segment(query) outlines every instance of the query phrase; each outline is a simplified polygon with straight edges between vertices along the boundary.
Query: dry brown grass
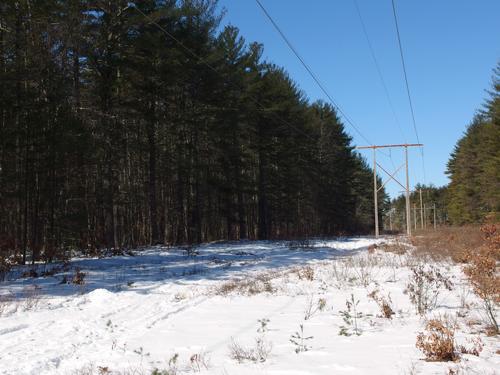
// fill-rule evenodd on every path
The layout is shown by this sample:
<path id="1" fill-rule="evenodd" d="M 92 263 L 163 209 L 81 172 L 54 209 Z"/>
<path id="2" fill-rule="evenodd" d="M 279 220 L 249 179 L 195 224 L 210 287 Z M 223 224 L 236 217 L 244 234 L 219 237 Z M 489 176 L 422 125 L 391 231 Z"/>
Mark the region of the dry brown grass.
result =
<path id="1" fill-rule="evenodd" d="M 314 274 L 315 276 L 314 269 L 310 266 L 306 266 L 301 268 L 296 269 L 296 271 L 297 275 L 300 280 L 304 280 L 313 281 L 314 279 Z"/>
<path id="2" fill-rule="evenodd" d="M 403 255 L 407 252 L 408 248 L 408 244 L 399 238 L 396 238 L 394 241 L 383 243 L 378 246 L 378 249 L 383 250 L 381 251 L 392 253 L 398 255 Z"/>
<path id="3" fill-rule="evenodd" d="M 440 227 L 436 230 L 432 229 L 417 231 L 416 235 L 412 237 L 411 242 L 415 247 L 414 256 L 429 257 L 438 261 L 447 259 L 451 259 L 458 263 L 467 263 L 467 253 L 472 249 L 475 249 L 483 245 L 484 240 L 478 225 L 471 225 L 459 227 Z"/>
<path id="4" fill-rule="evenodd" d="M 247 361 L 254 362 L 265 362 L 270 354 L 272 350 L 272 344 L 266 340 L 263 336 L 256 338 L 254 347 L 245 347 L 236 342 L 233 338 L 229 346 L 229 356 L 233 359 L 240 363 Z"/>
<path id="5" fill-rule="evenodd" d="M 92 363 L 88 363 L 82 367 L 74 370 L 68 374 L 75 375 L 148 375 L 152 372 L 137 367 L 137 368 L 132 367 L 128 369 L 124 370 L 112 370 L 107 366 L 97 366 Z"/>
<path id="6" fill-rule="evenodd" d="M 271 281 L 280 275 L 270 272 L 262 273 L 254 277 L 250 277 L 243 279 L 234 279 L 225 282 L 215 289 L 215 294 L 224 296 L 232 294 L 237 294 L 249 296 L 264 293 L 268 293 L 273 294 L 276 290 Z"/>
<path id="7" fill-rule="evenodd" d="M 482 351 L 484 347 L 484 344 L 479 336 L 469 340 L 470 346 L 468 347 L 461 345 L 459 347 L 461 353 L 464 354 L 468 354 L 476 356 L 479 356 Z"/>

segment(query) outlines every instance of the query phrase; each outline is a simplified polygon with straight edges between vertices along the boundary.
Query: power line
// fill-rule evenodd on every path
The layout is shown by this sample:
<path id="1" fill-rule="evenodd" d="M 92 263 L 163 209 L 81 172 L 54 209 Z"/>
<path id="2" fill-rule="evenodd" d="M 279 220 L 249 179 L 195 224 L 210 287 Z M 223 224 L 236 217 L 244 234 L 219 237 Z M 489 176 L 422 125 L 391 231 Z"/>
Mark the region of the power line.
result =
<path id="1" fill-rule="evenodd" d="M 406 138 L 403 131 L 400 123 L 398 119 L 391 99 L 379 64 L 375 54 L 374 49 L 370 40 L 368 32 L 366 26 L 362 17 L 360 9 L 357 0 L 353 0 L 356 9 L 363 31 L 364 35 L 368 45 L 372 59 L 376 68 L 380 81 L 382 85 L 395 122 L 400 131 L 404 141 L 406 142 Z"/>
<path id="2" fill-rule="evenodd" d="M 268 12 L 263 5 L 259 0 L 255 0 L 265 15 L 269 20 L 280 35 L 287 45 L 298 59 L 309 74 L 321 90 L 326 96 L 337 110 L 345 119 L 349 124 L 358 134 L 364 140 L 368 143 L 372 144 L 363 134 L 337 103 L 335 101 L 325 88 L 319 79 L 314 73 L 295 48 L 287 37 Z"/>
<path id="3" fill-rule="evenodd" d="M 412 117 L 413 125 L 417 140 L 417 143 L 420 143 L 416 124 L 411 96 L 407 77 L 406 66 L 401 41 L 399 28 L 394 0 L 391 0 L 392 4 L 393 13 L 396 29 L 399 48 L 402 65 L 404 75 L 407 94 Z"/>
<path id="4" fill-rule="evenodd" d="M 424 186 L 426 183 L 426 174 L 425 161 L 424 150 L 425 149 L 421 148 L 421 156 L 422 160 L 423 176 L 423 180 Z"/>
<path id="5" fill-rule="evenodd" d="M 395 0 L 391 0 L 393 13 L 396 29 L 399 48 L 402 65 L 404 75 L 407 94 L 410 108 L 414 131 L 417 139 L 417 143 L 420 143 L 417 127 L 415 119 L 414 110 L 411 98 L 410 90 L 407 76 L 406 67 L 402 45 L 399 28 L 395 4 Z M 423 149 L 421 147 L 420 152 L 421 150 L 422 163 L 424 178 L 424 183 L 426 179 L 425 172 L 425 165 Z"/>
<path id="6" fill-rule="evenodd" d="M 182 48 L 193 57 L 206 66 L 211 70 L 220 76 L 224 78 L 221 72 L 220 72 L 214 67 L 197 54 L 183 43 L 171 33 L 155 21 L 149 16 L 143 12 L 133 3 L 132 7 L 145 18 L 149 20 L 153 24 L 162 31 L 170 38 L 173 40 Z M 294 126 L 284 119 L 272 112 L 270 112 L 273 116 L 279 120 L 288 127 L 292 129 L 306 137 L 314 141 L 317 141 L 311 135 Z M 267 110 L 267 108 L 261 104 L 255 99 L 249 96 L 248 98 L 255 104 L 263 110 Z M 227 82 L 238 89 L 242 89 L 233 82 L 228 81 Z"/>

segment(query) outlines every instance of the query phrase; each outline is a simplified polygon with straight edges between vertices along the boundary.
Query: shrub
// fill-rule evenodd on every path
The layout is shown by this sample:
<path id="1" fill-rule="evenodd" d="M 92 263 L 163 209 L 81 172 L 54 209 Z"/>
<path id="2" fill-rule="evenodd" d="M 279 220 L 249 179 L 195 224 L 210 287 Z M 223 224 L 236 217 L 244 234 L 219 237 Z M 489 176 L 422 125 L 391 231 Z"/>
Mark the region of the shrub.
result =
<path id="1" fill-rule="evenodd" d="M 267 341 L 263 336 L 259 336 L 261 337 L 256 338 L 254 347 L 245 347 L 239 344 L 232 338 L 229 347 L 229 354 L 231 358 L 241 363 L 245 361 L 258 362 L 265 362 L 272 350 L 272 344 Z"/>
<path id="2" fill-rule="evenodd" d="M 163 370 L 158 369 L 154 369 L 151 373 L 151 375 L 176 375 L 178 372 L 178 361 L 179 355 L 180 354 L 176 353 L 169 359 L 168 364 L 168 368 Z"/>
<path id="3" fill-rule="evenodd" d="M 210 363 L 210 359 L 208 357 L 207 353 L 203 352 L 199 352 L 194 354 L 190 356 L 189 364 L 189 368 L 194 372 L 199 372 L 203 370 L 203 369 L 208 370 L 210 366 L 209 363 Z"/>
<path id="4" fill-rule="evenodd" d="M 299 278 L 299 279 L 304 280 L 313 281 L 314 279 L 314 270 L 313 268 L 309 266 L 306 266 L 297 270 L 297 274 Z"/>
<path id="5" fill-rule="evenodd" d="M 11 292 L 9 292 L 5 294 L 0 294 L 0 318 L 6 310 L 15 300 L 15 295 Z"/>
<path id="6" fill-rule="evenodd" d="M 345 259 L 336 260 L 332 262 L 331 277 L 336 280 L 336 284 L 339 289 L 343 284 L 354 282 L 355 278 L 352 271 L 352 266 L 347 258 L 343 258 Z"/>
<path id="7" fill-rule="evenodd" d="M 269 272 L 267 273 L 263 273 L 253 278 L 239 279 L 235 279 L 225 282 L 216 289 L 214 293 L 221 295 L 228 295 L 234 293 L 245 295 L 254 295 L 262 293 L 274 293 L 276 290 L 271 282 L 272 278 L 278 275 Z"/>
<path id="8" fill-rule="evenodd" d="M 369 245 L 367 249 L 369 254 L 374 254 L 378 247 L 378 245 L 376 244 L 373 244 Z"/>
<path id="9" fill-rule="evenodd" d="M 468 341 L 473 345 L 469 347 L 465 347 L 464 345 L 460 345 L 459 349 L 462 354 L 468 354 L 478 356 L 482 352 L 484 345 L 480 337 L 479 336 L 475 338 Z"/>
<path id="10" fill-rule="evenodd" d="M 403 255 L 406 253 L 408 249 L 408 245 L 401 241 L 400 239 L 396 238 L 396 240 L 392 242 L 382 243 L 378 248 L 385 252 L 392 253 L 398 255 Z"/>
<path id="11" fill-rule="evenodd" d="M 422 351 L 428 361 L 454 361 L 457 357 L 455 347 L 455 336 L 456 324 L 447 316 L 437 318 L 428 320 L 425 328 L 426 332 L 419 333 L 417 337 L 416 347 Z"/>
<path id="12" fill-rule="evenodd" d="M 85 281 L 86 273 L 82 272 L 81 270 L 77 268 L 75 271 L 75 274 L 73 275 L 72 280 L 71 282 L 76 285 L 84 285 L 85 283 Z"/>
<path id="13" fill-rule="evenodd" d="M 299 239 L 301 240 L 290 241 L 288 247 L 289 245 L 289 249 L 294 250 L 309 250 L 313 249 L 313 242 L 308 239 Z"/>
<path id="14" fill-rule="evenodd" d="M 4 281 L 6 276 L 10 272 L 12 264 L 11 263 L 8 258 L 6 258 L 1 255 L 0 256 L 0 281 Z"/>
<path id="15" fill-rule="evenodd" d="M 196 245 L 191 244 L 183 247 L 182 246 L 182 250 L 184 250 L 186 254 L 186 256 L 191 257 L 195 257 L 200 254 L 199 250 Z"/>
<path id="16" fill-rule="evenodd" d="M 64 262 L 62 265 L 56 266 L 56 265 L 49 267 L 45 266 L 45 270 L 41 272 L 40 276 L 47 277 L 53 276 L 55 275 L 62 272 L 70 270 L 69 269 L 70 265 L 68 262 Z"/>
<path id="17" fill-rule="evenodd" d="M 426 266 L 420 264 L 410 268 L 411 274 L 407 285 L 406 292 L 409 296 L 410 300 L 415 306 L 418 314 L 422 315 L 427 311 L 435 307 L 441 289 L 444 288 L 451 291 L 452 284 L 448 277 L 444 276 L 438 268 L 432 265 Z"/>
<path id="18" fill-rule="evenodd" d="M 326 300 L 323 298 L 319 298 L 315 303 L 314 301 L 314 297 L 310 296 L 307 303 L 306 308 L 304 312 L 304 320 L 308 320 L 314 316 L 318 311 L 323 311 L 326 307 Z"/>
<path id="19" fill-rule="evenodd" d="M 88 363 L 82 367 L 74 370 L 67 374 L 76 375 L 142 375 L 151 374 L 151 372 L 145 370 L 141 367 L 131 367 L 127 369 L 123 370 L 119 370 L 111 369 L 107 366 L 96 366 L 92 363 Z M 171 375 L 158 370 L 154 370 L 153 374 L 160 375 Z M 155 373 L 154 371 L 159 371 Z"/>
<path id="20" fill-rule="evenodd" d="M 35 268 L 34 269 L 34 265 L 32 269 L 31 267 L 29 270 L 23 272 L 21 275 L 22 278 L 35 278 L 39 277 L 39 275 Z"/>
<path id="21" fill-rule="evenodd" d="M 498 269 L 497 262 L 500 257 L 500 236 L 495 225 L 486 225 L 481 228 L 485 238 L 485 244 L 474 252 L 470 252 L 468 257 L 469 265 L 464 268 L 464 272 L 467 276 L 473 288 L 475 294 L 482 300 L 484 309 L 492 332 L 496 334 L 500 331 L 495 315 L 496 306 L 500 301 L 500 277 L 498 273 Z"/>
<path id="22" fill-rule="evenodd" d="M 0 238 L 0 281 L 4 281 L 6 276 L 10 272 L 11 268 L 14 264 L 20 264 L 22 260 L 19 255 L 15 250 L 17 246 L 16 245 L 16 241 L 13 236 L 4 233 Z"/>
<path id="23" fill-rule="evenodd" d="M 368 297 L 372 298 L 377 304 L 379 307 L 381 311 L 381 316 L 388 319 L 392 319 L 392 315 L 394 315 L 395 314 L 391 306 L 392 302 L 389 294 L 387 297 L 386 297 L 379 295 L 379 290 L 375 290 L 369 294 L 368 293 Z"/>
<path id="24" fill-rule="evenodd" d="M 41 299 L 41 297 L 40 293 L 41 287 L 37 285 L 32 285 L 28 286 L 23 289 L 24 301 L 24 306 L 25 310 L 30 310 L 35 309 L 38 305 Z"/>
<path id="25" fill-rule="evenodd" d="M 375 277 L 380 270 L 379 265 L 380 258 L 373 256 L 368 257 L 364 256 L 356 256 L 348 259 L 348 261 L 354 272 L 355 277 L 353 281 L 357 280 L 357 283 L 362 286 L 367 287 L 370 283 L 374 281 Z"/>

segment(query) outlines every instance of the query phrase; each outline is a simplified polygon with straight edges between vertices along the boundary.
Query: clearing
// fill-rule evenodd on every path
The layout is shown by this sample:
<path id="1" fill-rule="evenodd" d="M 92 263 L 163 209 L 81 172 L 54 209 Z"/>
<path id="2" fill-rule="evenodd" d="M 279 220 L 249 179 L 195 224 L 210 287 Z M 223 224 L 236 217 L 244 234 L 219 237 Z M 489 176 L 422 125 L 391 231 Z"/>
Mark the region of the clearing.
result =
<path id="1" fill-rule="evenodd" d="M 209 244 L 190 249 L 155 247 L 136 252 L 134 256 L 118 256 L 100 259 L 73 259 L 65 265 L 38 266 L 35 274 L 28 275 L 29 267 L 17 267 L 0 286 L 0 374 L 150 374 L 156 368 L 161 370 L 156 373 L 170 375 L 197 372 L 204 374 L 231 375 L 257 374 L 280 375 L 337 374 L 473 374 L 492 375 L 500 366 L 498 339 L 484 335 L 481 303 L 474 295 L 459 266 L 450 261 L 432 261 L 433 265 L 452 286 L 450 290 L 442 285 L 430 285 L 428 310 L 419 315 L 406 290 L 413 271 L 420 264 L 429 267 L 430 259 L 414 256 L 411 247 L 393 238 L 346 238 L 334 240 L 225 242 Z M 456 362 L 429 362 L 415 345 L 418 333 L 424 331 L 426 319 L 446 315 L 457 324 L 455 343 L 467 348 L 482 347 L 477 354 L 462 354 Z M 397 245 L 385 248 L 383 242 Z"/>

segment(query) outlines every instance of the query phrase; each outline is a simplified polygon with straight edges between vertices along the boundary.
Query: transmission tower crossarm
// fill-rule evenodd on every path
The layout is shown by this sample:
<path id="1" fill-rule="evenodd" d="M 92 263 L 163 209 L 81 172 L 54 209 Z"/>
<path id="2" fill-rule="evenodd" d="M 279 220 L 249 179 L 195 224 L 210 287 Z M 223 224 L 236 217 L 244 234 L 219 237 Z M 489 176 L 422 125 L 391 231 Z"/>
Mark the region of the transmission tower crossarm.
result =
<path id="1" fill-rule="evenodd" d="M 368 149 L 387 148 L 407 147 L 422 147 L 425 145 L 421 144 L 392 144 L 388 145 L 378 145 L 362 146 L 358 146 L 354 148 L 356 149 Z"/>
<path id="2" fill-rule="evenodd" d="M 388 181 L 392 179 L 405 189 L 406 211 L 406 223 L 407 235 L 411 237 L 411 219 L 410 196 L 410 189 L 408 167 L 408 147 L 423 147 L 424 145 L 419 143 L 413 144 L 406 143 L 402 144 L 377 145 L 363 146 L 357 146 L 356 149 L 373 149 L 373 155 L 374 199 L 374 211 L 375 237 L 379 237 L 378 214 L 378 200 L 377 195 L 378 191 L 383 188 Z M 394 176 L 398 171 L 399 167 L 392 175 L 376 162 L 376 149 L 381 148 L 400 148 L 404 148 L 405 156 L 405 163 L 403 164 L 406 168 L 406 186 L 400 183 Z M 377 166 L 379 166 L 385 173 L 389 175 L 389 180 L 382 184 L 379 190 L 377 183 L 376 177 L 377 173 Z M 416 218 L 415 223 L 416 225 Z"/>

